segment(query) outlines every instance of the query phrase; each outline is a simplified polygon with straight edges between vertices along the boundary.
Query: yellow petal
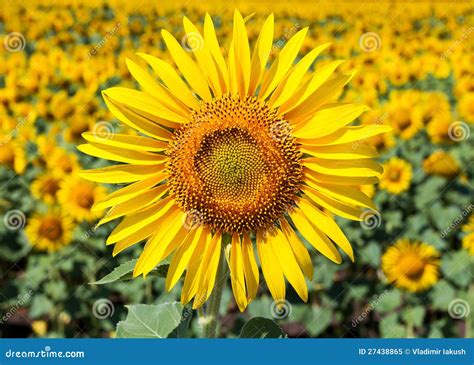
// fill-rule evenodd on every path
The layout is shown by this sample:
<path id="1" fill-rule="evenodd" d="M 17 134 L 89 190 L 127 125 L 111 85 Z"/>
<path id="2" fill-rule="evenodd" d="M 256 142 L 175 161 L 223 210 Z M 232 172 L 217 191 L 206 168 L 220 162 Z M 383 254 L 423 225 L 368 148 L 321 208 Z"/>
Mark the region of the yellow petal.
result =
<path id="1" fill-rule="evenodd" d="M 228 70 L 227 65 L 223 56 L 218 42 L 213 23 L 212 18 L 206 13 L 204 24 L 204 40 L 210 51 L 213 57 L 215 63 L 218 70 L 221 84 L 222 92 L 225 93 L 229 91 L 229 74 Z"/>
<path id="2" fill-rule="evenodd" d="M 108 211 L 105 217 L 100 220 L 96 225 L 99 226 L 123 216 L 133 213 L 146 207 L 156 202 L 162 198 L 164 194 L 168 192 L 168 186 L 162 185 L 142 193 L 139 195 L 125 202 L 115 206 Z"/>
<path id="3" fill-rule="evenodd" d="M 305 176 L 308 176 L 315 180 L 319 182 L 330 184 L 341 185 L 370 185 L 378 183 L 379 179 L 377 177 L 371 176 L 366 177 L 364 176 L 338 176 L 318 173 L 303 166 L 303 172 Z"/>
<path id="4" fill-rule="evenodd" d="M 232 290 L 237 304 L 241 312 L 243 312 L 248 304 L 245 284 L 244 273 L 244 269 L 242 257 L 242 249 L 241 245 L 240 240 L 237 234 L 232 234 L 232 240 L 230 256 L 230 271 Z"/>
<path id="5" fill-rule="evenodd" d="M 186 118 L 189 116 L 189 108 L 166 89 L 155 81 L 155 79 L 146 71 L 136 63 L 130 59 L 126 58 L 126 63 L 129 70 L 132 75 L 146 92 L 156 99 L 158 103 L 162 104 L 166 108 L 171 110 L 178 114 L 179 114 Z"/>
<path id="6" fill-rule="evenodd" d="M 308 279 L 311 280 L 314 274 L 314 270 L 311 258 L 308 251 L 298 237 L 293 229 L 284 218 L 281 223 L 282 230 L 291 247 L 291 248 L 300 267 L 302 268 L 303 272 Z"/>
<path id="7" fill-rule="evenodd" d="M 167 216 L 160 227 L 158 227 L 156 232 L 147 242 L 138 260 L 134 270 L 133 275 L 135 277 L 139 275 L 146 275 L 158 264 L 182 244 L 189 232 L 183 225 L 183 213 L 178 209 L 168 212 Z"/>
<path id="8" fill-rule="evenodd" d="M 168 141 L 172 139 L 172 133 L 150 119 L 124 106 L 114 102 L 103 92 L 102 94 L 105 102 L 108 108 L 116 118 L 128 126 L 148 136 L 161 140 Z"/>
<path id="9" fill-rule="evenodd" d="M 251 72 L 249 89 L 248 94 L 252 96 L 255 92 L 263 74 L 265 70 L 269 55 L 271 51 L 273 44 L 274 22 L 274 17 L 272 12 L 268 17 L 262 27 L 254 48 L 252 55 L 251 64 Z"/>
<path id="10" fill-rule="evenodd" d="M 192 22 L 185 16 L 183 19 L 184 28 L 186 32 L 187 41 L 189 44 L 190 51 L 192 51 L 201 69 L 205 75 L 210 86 L 215 96 L 218 98 L 222 95 L 222 92 L 218 72 L 211 53 L 208 48 L 207 44 L 204 42 L 204 38 Z"/>
<path id="11" fill-rule="evenodd" d="M 100 211 L 110 207 L 116 205 L 123 203 L 139 195 L 148 190 L 163 180 L 167 176 L 163 173 L 157 175 L 137 182 L 115 191 L 96 203 L 94 205 L 91 209 L 93 211 Z"/>
<path id="12" fill-rule="evenodd" d="M 310 178 L 305 179 L 305 181 L 309 186 L 323 194 L 331 197 L 340 201 L 357 206 L 364 207 L 374 210 L 377 210 L 374 204 L 369 197 L 359 190 L 351 186 L 346 186 L 344 187 L 321 183 L 314 180 Z"/>
<path id="13" fill-rule="evenodd" d="M 264 237 L 261 231 L 257 231 L 257 248 L 262 270 L 266 282 L 272 296 L 276 301 L 284 299 L 286 290 L 283 272 L 268 239 Z"/>
<path id="14" fill-rule="evenodd" d="M 289 99 L 295 93 L 306 73 L 320 53 L 330 45 L 330 43 L 325 43 L 312 50 L 299 61 L 298 62 L 287 75 L 277 88 L 276 88 L 269 101 L 269 104 L 273 109 L 281 105 Z"/>
<path id="15" fill-rule="evenodd" d="M 347 177 L 356 176 L 362 177 L 379 176 L 383 171 L 382 165 L 376 161 L 369 159 L 339 160 L 326 160 L 313 157 L 304 159 L 304 165 L 305 167 L 318 173 L 339 176 L 349 176 Z"/>
<path id="16" fill-rule="evenodd" d="M 94 143 L 95 144 L 88 143 L 90 144 L 83 144 L 78 146 L 77 149 L 82 152 L 89 155 L 103 159 L 119 162 L 121 162 L 138 165 L 155 165 L 160 163 L 164 163 L 167 159 L 165 156 L 146 152 L 135 151 L 135 150 L 116 147 L 109 146 L 104 144 Z"/>
<path id="17" fill-rule="evenodd" d="M 293 64 L 303 43 L 305 37 L 308 30 L 307 26 L 295 34 L 283 48 L 273 63 L 263 80 L 261 88 L 259 92 L 259 97 L 262 99 L 266 99 L 275 89 L 284 77 Z"/>
<path id="18" fill-rule="evenodd" d="M 279 262 L 285 276 L 302 300 L 306 302 L 308 298 L 308 291 L 303 274 L 296 260 L 292 250 L 283 232 L 278 229 L 275 236 L 269 237 L 269 242 Z"/>
<path id="19" fill-rule="evenodd" d="M 209 88 L 206 78 L 201 70 L 182 47 L 179 43 L 170 33 L 162 29 L 161 33 L 165 43 L 176 65 L 192 89 L 205 101 L 211 101 L 212 97 Z"/>
<path id="20" fill-rule="evenodd" d="M 308 139 L 315 138 L 319 138 L 335 132 L 341 128 L 352 122 L 364 112 L 370 109 L 364 105 L 352 104 L 335 104 L 337 105 L 327 107 L 319 110 L 307 121 L 300 124 L 294 128 L 293 133 L 294 136 Z"/>
<path id="21" fill-rule="evenodd" d="M 323 83 L 327 81 L 332 74 L 333 74 L 337 67 L 341 65 L 345 61 L 339 60 L 329 63 L 317 69 L 311 77 L 300 86 L 294 94 L 280 106 L 279 111 L 280 115 L 281 114 L 287 113 L 299 105 L 304 101 L 318 89 Z"/>
<path id="22" fill-rule="evenodd" d="M 234 75 L 230 75 L 230 79 L 235 81 L 237 90 L 240 96 L 243 97 L 247 94 L 250 81 L 250 51 L 247 33 L 244 21 L 239 11 L 235 9 L 233 20 L 233 36 L 231 44 L 233 51 L 229 53 L 229 71 L 235 73 Z"/>
<path id="23" fill-rule="evenodd" d="M 199 109 L 199 102 L 182 79 L 171 65 L 162 60 L 147 54 L 139 53 L 137 54 L 144 59 L 152 68 L 153 70 L 163 82 L 173 95 L 181 101 L 185 105 L 192 109 Z"/>
<path id="24" fill-rule="evenodd" d="M 110 99 L 116 104 L 120 105 L 129 109 L 140 115 L 166 127 L 175 129 L 180 127 L 181 124 L 187 122 L 186 118 L 168 109 L 161 105 L 152 97 L 146 93 L 131 89 L 119 87 L 112 87 L 103 92 L 106 97 Z"/>
<path id="25" fill-rule="evenodd" d="M 362 126 L 350 126 L 342 128 L 331 134 L 320 138 L 311 138 L 313 139 L 303 138 L 297 140 L 301 143 L 308 145 L 322 146 L 346 144 L 349 143 L 354 143 L 355 146 L 358 143 L 364 143 L 368 139 L 374 136 L 388 132 L 392 130 L 391 126 L 381 125 L 366 125 Z"/>
<path id="26" fill-rule="evenodd" d="M 326 196 L 311 188 L 307 186 L 303 186 L 301 189 L 305 194 L 309 198 L 314 202 L 320 206 L 326 209 L 335 214 L 347 219 L 361 221 L 362 210 L 336 200 L 332 198 Z"/>
<path id="27" fill-rule="evenodd" d="M 202 267 L 203 258 L 208 246 L 211 244 L 212 238 L 211 233 L 202 234 L 197 246 L 190 260 L 187 268 L 184 282 L 183 287 L 181 293 L 181 301 L 183 305 L 188 303 L 196 294 L 199 286 L 200 276 L 203 272 Z"/>
<path id="28" fill-rule="evenodd" d="M 184 271 L 187 266 L 192 255 L 201 237 L 202 231 L 203 233 L 203 228 L 200 226 L 195 229 L 191 230 L 181 245 L 174 254 L 171 262 L 169 267 L 166 279 L 166 290 L 168 291 L 172 289 L 181 277 Z"/>
<path id="29" fill-rule="evenodd" d="M 320 146 L 308 145 L 301 145 L 300 150 L 304 153 L 323 159 L 338 160 L 363 159 L 364 158 L 375 158 L 379 156 L 376 150 L 368 144 L 356 142 L 357 143 L 352 143 L 333 145 Z"/>
<path id="30" fill-rule="evenodd" d="M 116 184 L 135 182 L 156 175 L 165 169 L 165 164 L 160 164 L 158 165 L 147 166 L 141 165 L 118 165 L 101 168 L 80 171 L 78 175 L 87 180 L 96 182 Z"/>
<path id="31" fill-rule="evenodd" d="M 348 240 L 342 231 L 334 220 L 329 216 L 325 214 L 318 209 L 308 201 L 301 199 L 298 204 L 301 208 L 301 210 L 308 220 L 311 219 L 318 223 L 318 227 L 321 227 L 321 230 L 334 242 L 349 256 L 352 262 L 354 262 L 354 255 L 352 247 Z"/>
<path id="32" fill-rule="evenodd" d="M 344 87 L 354 76 L 355 72 L 351 72 L 351 73 L 339 75 L 325 82 L 295 108 L 286 113 L 286 117 L 293 123 L 298 123 L 312 117 L 315 112 L 325 104 L 333 100 L 341 92 Z"/>
<path id="33" fill-rule="evenodd" d="M 140 136 L 129 135 L 123 134 L 112 134 L 106 137 L 103 137 L 98 134 L 93 133 L 89 132 L 84 132 L 86 133 L 82 133 L 82 137 L 86 140 L 92 143 L 98 143 L 109 146 L 129 149 L 133 149 L 137 151 L 145 151 L 158 152 L 163 151 L 168 147 L 168 143 L 154 139 Z"/>
<path id="34" fill-rule="evenodd" d="M 167 198 L 135 214 L 130 215 L 124 218 L 120 224 L 114 229 L 107 239 L 106 243 L 111 244 L 120 241 L 155 221 L 165 214 L 170 214 L 175 213 L 178 209 L 174 200 L 170 198 Z"/>
<path id="35" fill-rule="evenodd" d="M 247 289 L 247 299 L 249 303 L 254 299 L 257 293 L 259 284 L 259 270 L 256 262 L 252 243 L 250 237 L 248 233 L 243 235 L 242 248 L 242 252 L 244 271 L 245 281 Z"/>
<path id="36" fill-rule="evenodd" d="M 290 216 L 295 225 L 298 230 L 302 235 L 311 245 L 325 256 L 334 262 L 339 264 L 342 262 L 342 258 L 334 245 L 326 236 L 309 221 L 300 209 L 296 209 L 295 211 L 290 214 Z"/>
<path id="37" fill-rule="evenodd" d="M 193 304 L 193 309 L 199 308 L 201 306 L 207 301 L 215 285 L 217 271 L 218 269 L 221 257 L 221 234 L 215 234 L 206 249 L 203 262 L 201 266 L 202 273 L 199 276 L 199 281 L 198 288 Z M 219 279 L 222 280 L 227 280 L 227 277 Z M 209 237 L 211 234 L 209 231 L 208 233 Z"/>

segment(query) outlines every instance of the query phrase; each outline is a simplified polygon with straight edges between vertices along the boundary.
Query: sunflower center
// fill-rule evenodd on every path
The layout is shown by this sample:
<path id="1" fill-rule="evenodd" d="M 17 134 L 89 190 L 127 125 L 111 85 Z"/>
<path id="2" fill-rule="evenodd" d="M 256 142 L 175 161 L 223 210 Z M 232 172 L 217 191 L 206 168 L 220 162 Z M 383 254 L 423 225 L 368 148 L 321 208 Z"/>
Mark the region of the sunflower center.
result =
<path id="1" fill-rule="evenodd" d="M 389 179 L 394 182 L 398 182 L 400 179 L 401 175 L 401 171 L 398 169 L 392 169 L 389 174 Z"/>
<path id="2" fill-rule="evenodd" d="M 230 128 L 217 131 L 205 137 L 194 159 L 194 165 L 201 178 L 206 194 L 213 197 L 215 201 L 224 204 L 234 204 L 238 201 L 255 200 L 265 189 L 269 174 L 267 163 L 259 148 L 258 143 L 247 131 L 237 128 Z"/>
<path id="3" fill-rule="evenodd" d="M 61 221 L 57 219 L 51 218 L 46 218 L 42 223 L 39 230 L 40 237 L 44 237 L 52 241 L 59 239 L 62 235 L 63 231 Z"/>
<path id="4" fill-rule="evenodd" d="M 223 98 L 202 104 L 201 109 L 194 112 L 190 122 L 176 132 L 167 152 L 171 158 L 168 166 L 170 187 L 183 211 L 193 214 L 193 222 L 197 216 L 199 222 L 215 230 L 222 230 L 230 233 L 248 231 L 267 228 L 283 215 L 294 203 L 302 176 L 302 169 L 299 161 L 301 154 L 288 130 L 282 131 L 281 125 L 289 126 L 287 122 L 278 117 L 275 111 L 269 109 L 266 105 L 251 97 L 242 100 L 236 97 L 224 96 Z"/>
<path id="5" fill-rule="evenodd" d="M 424 262 L 418 255 L 414 254 L 405 254 L 401 259 L 399 263 L 400 270 L 403 274 L 409 278 L 414 280 L 419 278 L 423 274 L 425 266 Z"/>

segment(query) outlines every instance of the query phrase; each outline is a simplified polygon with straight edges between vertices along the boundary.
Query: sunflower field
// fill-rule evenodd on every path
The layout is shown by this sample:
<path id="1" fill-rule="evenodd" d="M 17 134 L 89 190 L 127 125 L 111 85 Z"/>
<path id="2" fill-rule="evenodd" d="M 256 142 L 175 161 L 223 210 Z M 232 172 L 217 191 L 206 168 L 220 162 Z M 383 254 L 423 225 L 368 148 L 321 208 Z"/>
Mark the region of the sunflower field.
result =
<path id="1" fill-rule="evenodd" d="M 474 337 L 474 285 L 474 8 L 471 1 L 292 1 L 71 0 L 1 0 L 0 7 L 0 322 L 1 337 L 215 337 L 207 322 L 215 320 L 219 337 L 447 337 Z M 208 33 L 211 16 L 215 31 L 215 51 L 237 61 L 233 65 L 214 55 L 217 67 L 246 68 L 233 53 L 248 50 L 232 34 L 246 34 L 251 51 L 267 39 L 268 62 L 259 71 L 282 77 L 269 101 L 284 106 L 285 92 L 300 85 L 312 85 L 311 75 L 337 72 L 348 75 L 340 91 L 319 91 L 318 98 L 333 96 L 341 115 L 356 113 L 342 132 L 331 128 L 333 116 L 327 118 L 327 135 L 311 125 L 293 129 L 297 141 L 304 140 L 304 133 L 320 133 L 324 148 L 318 149 L 311 145 L 277 143 L 288 156 L 300 148 L 312 157 L 302 170 L 312 176 L 303 189 L 315 204 L 303 199 L 290 224 L 283 218 L 278 233 L 294 238 L 292 250 L 281 244 L 270 253 L 252 247 L 259 234 L 243 234 L 242 242 L 233 234 L 222 250 L 210 250 L 206 268 L 202 263 L 182 265 L 170 257 L 157 263 L 141 262 L 146 240 L 158 226 L 176 225 L 171 218 L 162 220 L 156 226 L 148 224 L 149 203 L 168 204 L 164 187 L 150 180 L 156 165 L 144 163 L 141 170 L 122 164 L 123 170 L 111 170 L 109 160 L 123 162 L 149 158 L 151 151 L 173 151 L 168 166 L 181 168 L 186 172 L 169 176 L 169 184 L 185 206 L 200 197 L 186 196 L 180 184 L 192 187 L 185 158 L 196 146 L 185 131 L 171 144 L 143 137 L 150 130 L 168 136 L 175 123 L 160 127 L 145 117 L 135 130 L 125 123 L 127 109 L 116 106 L 136 104 L 135 93 L 119 93 L 117 88 L 146 89 L 146 85 L 159 85 L 160 97 L 182 111 L 184 104 L 197 102 L 186 85 L 190 83 L 197 94 L 209 92 L 193 71 L 184 82 L 170 65 L 207 67 L 201 32 Z M 215 147 L 216 139 L 205 139 L 207 149 L 193 161 L 210 187 L 217 183 L 220 196 L 228 197 L 228 185 L 219 185 L 220 163 L 205 171 L 216 147 L 226 158 L 225 177 L 235 163 L 265 167 L 263 162 L 245 154 L 253 148 L 245 132 L 222 132 L 226 144 Z M 227 109 L 240 116 L 277 118 L 254 100 L 226 96 L 193 114 L 193 123 Z M 205 303 L 188 302 L 196 294 L 195 277 L 215 275 L 227 259 L 233 280 L 217 281 L 215 290 L 222 290 L 222 299 Z M 329 252 L 311 249 L 307 231 L 313 224 L 334 241 L 351 243 Z M 116 219 L 138 210 L 137 238 L 134 242 L 118 237 Z M 376 176 L 353 177 L 363 156 L 376 158 L 382 166 Z M 211 228 L 216 232 L 246 229 L 245 216 L 235 224 L 222 211 L 215 210 L 215 217 L 225 217 Z M 143 197 L 128 189 L 132 174 L 143 176 Z M 289 282 L 280 289 L 273 278 L 282 272 L 270 273 L 273 257 Z M 320 99 L 292 108 L 286 115 L 297 120 L 302 109 L 312 109 Z M 261 96 L 273 81 L 256 83 L 241 76 Z M 244 174 L 239 183 L 265 190 L 262 182 Z M 300 75 L 282 56 L 293 52 L 295 64 L 308 64 Z M 209 79 L 213 93 L 229 80 L 217 74 Z M 154 333 L 140 328 L 140 317 L 160 324 Z M 132 141 L 137 145 L 124 157 L 118 151 Z M 148 97 L 149 115 L 161 107 Z M 378 170 L 379 163 L 372 162 L 359 170 Z M 316 179 L 328 171 L 338 171 L 322 182 Z M 100 169 L 91 180 L 83 170 Z M 277 179 L 278 162 L 272 161 L 276 169 L 267 173 Z M 217 319 L 205 315 L 216 305 Z M 270 19 L 274 19 L 273 36 L 267 31 Z M 128 207 L 124 194 L 133 201 L 138 207 Z M 259 279 L 257 263 L 265 266 Z M 311 175 L 311 163 L 321 170 Z M 299 276 L 290 268 L 297 261 Z M 338 165 L 332 158 L 348 159 Z M 248 290 L 236 288 L 241 281 Z M 177 250 L 181 258 L 191 255 Z"/>

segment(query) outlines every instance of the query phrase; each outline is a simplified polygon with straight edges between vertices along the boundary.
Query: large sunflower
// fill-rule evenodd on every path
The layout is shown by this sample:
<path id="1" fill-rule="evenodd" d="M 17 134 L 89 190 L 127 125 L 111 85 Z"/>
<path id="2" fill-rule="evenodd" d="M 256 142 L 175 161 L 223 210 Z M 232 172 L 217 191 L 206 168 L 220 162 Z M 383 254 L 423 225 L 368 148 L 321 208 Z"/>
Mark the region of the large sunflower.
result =
<path id="1" fill-rule="evenodd" d="M 124 164 L 81 172 L 83 178 L 102 183 L 131 184 L 111 194 L 95 205 L 95 209 L 111 208 L 102 222 L 124 217 L 108 238 L 107 244 L 115 244 L 114 255 L 141 241 L 147 241 L 134 270 L 134 276 L 146 275 L 164 258 L 172 256 L 166 283 L 167 289 L 172 288 L 186 270 L 181 300 L 186 303 L 194 298 L 193 306 L 198 307 L 207 300 L 214 287 L 222 249 L 228 244 L 227 256 L 233 292 L 241 311 L 257 294 L 259 279 L 256 253 L 269 290 L 277 301 L 285 298 L 285 277 L 304 301 L 308 295 L 305 277 L 311 280 L 313 273 L 312 262 L 304 243 L 308 243 L 337 264 L 342 261 L 337 246 L 353 260 L 353 252 L 350 244 L 334 220 L 323 209 L 348 219 L 359 220 L 363 209 L 375 209 L 369 198 L 358 189 L 358 185 L 375 183 L 383 168 L 372 159 L 377 154 L 365 141 L 391 128 L 379 125 L 348 126 L 367 109 L 362 105 L 336 103 L 337 98 L 354 73 L 334 75 L 341 61 L 330 62 L 313 72 L 309 71 L 316 58 L 329 44 L 320 45 L 295 63 L 308 29 L 304 28 L 291 37 L 267 70 L 267 63 L 273 47 L 273 14 L 267 18 L 251 53 L 244 18 L 235 10 L 232 40 L 225 58 L 218 42 L 211 16 L 205 15 L 203 34 L 188 19 L 184 17 L 185 38 L 182 45 L 166 30 L 161 31 L 163 38 L 177 69 L 160 59 L 144 54 L 138 54 L 156 72 L 154 76 L 132 60 L 127 60 L 128 69 L 144 91 L 114 87 L 103 92 L 104 99 L 112 113 L 122 122 L 141 133 L 137 136 L 115 134 L 104 139 L 87 132 L 83 136 L 89 143 L 78 148 L 85 153 Z"/>

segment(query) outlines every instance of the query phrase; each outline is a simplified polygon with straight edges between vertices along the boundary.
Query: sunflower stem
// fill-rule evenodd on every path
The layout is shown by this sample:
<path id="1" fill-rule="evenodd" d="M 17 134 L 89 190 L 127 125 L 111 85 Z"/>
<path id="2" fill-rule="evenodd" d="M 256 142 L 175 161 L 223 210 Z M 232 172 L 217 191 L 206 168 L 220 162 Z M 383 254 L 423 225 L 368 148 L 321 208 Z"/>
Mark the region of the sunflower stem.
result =
<path id="1" fill-rule="evenodd" d="M 203 332 L 205 338 L 214 338 L 218 337 L 218 331 L 217 331 L 219 311 L 220 306 L 223 292 L 227 279 L 227 266 L 225 262 L 225 258 L 224 247 L 221 250 L 221 255 L 217 271 L 215 285 L 214 289 L 209 299 L 208 305 L 206 309 L 206 315 L 207 319 L 204 323 L 204 328 Z"/>

